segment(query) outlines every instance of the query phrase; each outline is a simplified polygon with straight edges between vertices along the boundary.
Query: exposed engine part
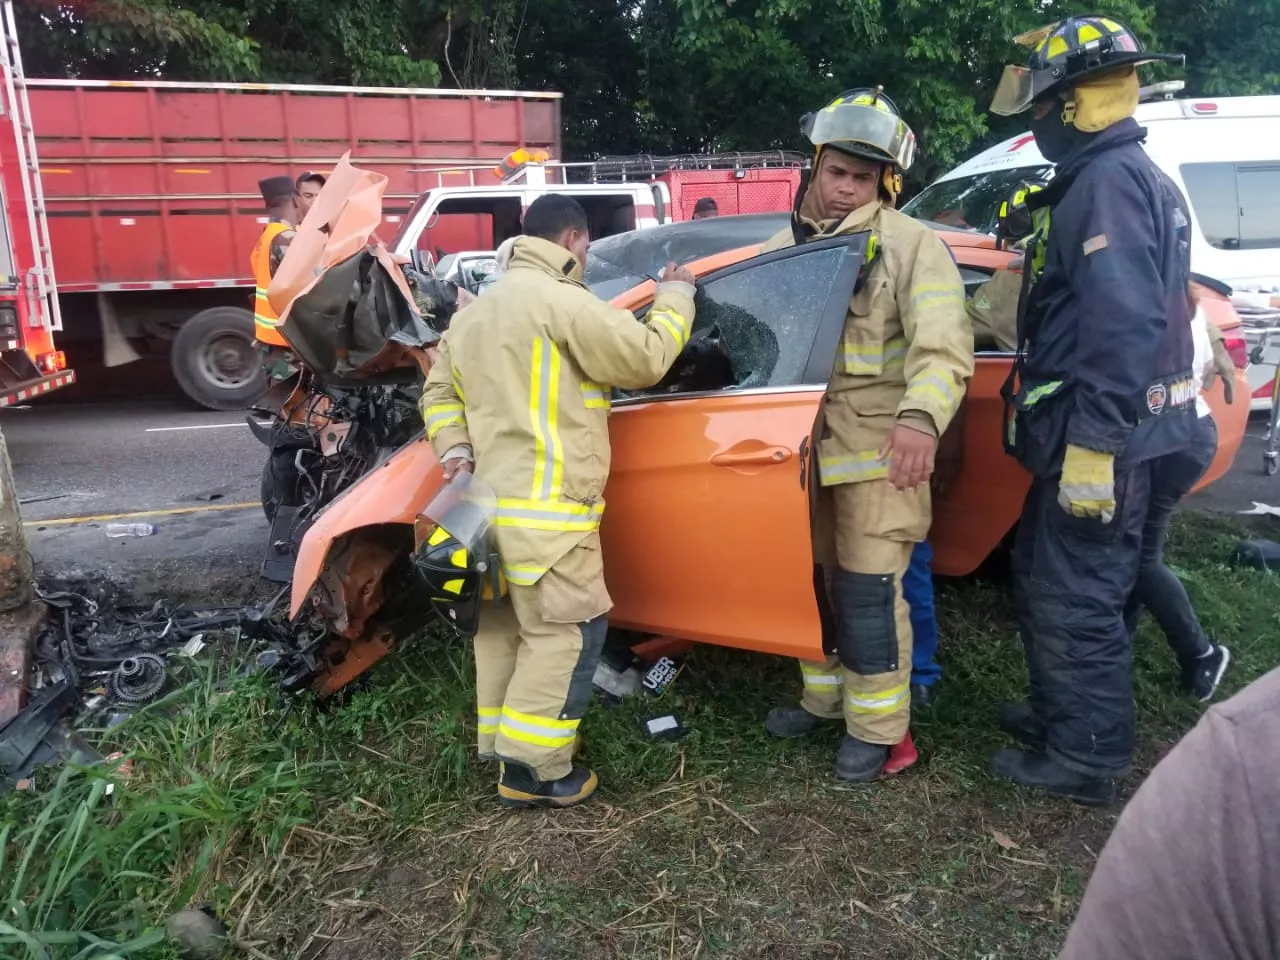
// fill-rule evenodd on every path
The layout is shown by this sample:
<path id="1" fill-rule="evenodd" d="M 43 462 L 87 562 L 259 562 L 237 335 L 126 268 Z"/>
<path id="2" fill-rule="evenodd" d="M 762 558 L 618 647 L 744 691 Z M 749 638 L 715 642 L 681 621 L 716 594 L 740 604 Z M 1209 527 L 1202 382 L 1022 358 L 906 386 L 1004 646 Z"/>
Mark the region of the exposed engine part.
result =
<path id="1" fill-rule="evenodd" d="M 164 687 L 167 675 L 164 660 L 157 655 L 148 653 L 141 653 L 136 656 L 127 658 L 121 662 L 111 676 L 108 685 L 111 696 L 118 701 L 124 703 L 144 703 L 156 697 Z"/>

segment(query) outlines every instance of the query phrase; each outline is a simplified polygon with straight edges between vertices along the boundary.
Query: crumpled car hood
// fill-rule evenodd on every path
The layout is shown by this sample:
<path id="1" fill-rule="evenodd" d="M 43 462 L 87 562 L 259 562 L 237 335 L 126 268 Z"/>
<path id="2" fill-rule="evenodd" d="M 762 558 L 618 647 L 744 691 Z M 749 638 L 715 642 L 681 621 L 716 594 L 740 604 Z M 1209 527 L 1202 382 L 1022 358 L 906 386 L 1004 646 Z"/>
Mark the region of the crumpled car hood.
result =
<path id="1" fill-rule="evenodd" d="M 281 317 L 281 331 L 304 365 L 321 376 L 367 380 L 401 368 L 428 368 L 423 351 L 440 337 L 422 317 L 402 270 L 402 264 L 376 236 L 388 177 L 353 166 L 345 153 L 299 227 L 268 289 L 268 298 Z"/>

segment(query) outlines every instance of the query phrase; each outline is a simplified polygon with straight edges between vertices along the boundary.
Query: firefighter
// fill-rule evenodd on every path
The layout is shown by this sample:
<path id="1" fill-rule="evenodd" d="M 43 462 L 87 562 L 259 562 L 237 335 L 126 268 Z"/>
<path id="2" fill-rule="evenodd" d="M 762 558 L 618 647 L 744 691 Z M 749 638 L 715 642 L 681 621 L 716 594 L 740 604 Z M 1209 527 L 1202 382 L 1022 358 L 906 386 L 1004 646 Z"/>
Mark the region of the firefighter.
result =
<path id="1" fill-rule="evenodd" d="M 835 655 L 823 663 L 801 663 L 803 696 L 799 705 L 774 708 L 765 725 L 775 736 L 799 736 L 826 719 L 845 719 L 847 734 L 837 755 L 836 774 L 842 780 L 865 781 L 881 775 L 890 747 L 904 740 L 909 723 L 913 636 L 901 584 L 916 542 L 924 540 L 931 523 L 930 479 L 939 438 L 957 412 L 973 370 L 973 342 L 960 274 L 945 245 L 928 227 L 894 210 L 903 173 L 912 163 L 915 141 L 894 104 L 878 90 L 850 90 L 801 122 L 816 151 L 810 180 L 798 196 L 791 226 L 764 245 L 768 250 L 839 234 L 872 231 L 876 248 L 849 306 L 842 344 L 818 424 L 818 470 L 822 491 L 817 512 L 834 509 L 835 565 L 830 591 L 835 615 Z"/>
<path id="2" fill-rule="evenodd" d="M 1129 772 L 1134 740 L 1134 710 L 1130 679 L 1130 639 L 1122 613 L 1135 585 L 1152 478 L 1163 457 L 1189 447 L 1196 419 L 1191 320 L 1186 293 L 1189 277 L 1188 208 L 1176 186 L 1154 166 L 1141 146 L 1146 132 L 1132 118 L 1139 98 L 1138 65 L 1181 56 L 1147 53 L 1129 28 L 1105 16 L 1076 16 L 1016 39 L 1034 48 L 1027 66 L 1008 66 L 992 102 L 992 112 L 1009 116 L 1034 107 L 1031 129 L 1042 154 L 1057 165 L 1053 182 L 1025 199 L 1040 225 L 1028 248 L 1029 275 L 1019 313 L 1019 352 L 1006 387 L 1005 447 L 1032 473 L 1013 556 L 1015 603 L 1029 668 L 1030 701 L 1005 707 L 1000 725 L 1029 746 L 1029 751 L 1000 750 L 990 758 L 993 775 L 1089 804 L 1107 803 L 1113 798 L 1114 779 Z"/>
<path id="3" fill-rule="evenodd" d="M 255 281 L 255 338 L 263 346 L 288 347 L 288 342 L 278 330 L 279 317 L 268 299 L 267 293 L 270 282 L 295 234 L 295 228 L 299 219 L 298 197 L 294 180 L 287 176 L 276 176 L 261 180 L 259 184 L 269 221 L 251 253 L 251 264 Z"/>
<path id="4" fill-rule="evenodd" d="M 582 284 L 589 224 L 581 206 L 568 196 L 547 193 L 530 205 L 504 275 L 458 315 L 444 337 L 423 391 L 422 406 L 428 436 L 448 475 L 472 469 L 496 491 L 496 546 L 509 594 L 503 606 L 482 613 L 475 641 L 479 754 L 501 760 L 498 793 L 507 805 L 565 807 L 585 800 L 598 785 L 595 773 L 572 762 L 579 724 L 586 710 L 612 604 L 604 580 L 598 529 L 605 507 L 602 495 L 609 472 L 610 450 L 607 422 L 613 388 L 642 389 L 659 382 L 688 342 L 694 315 L 692 273 L 669 264 L 645 322 L 596 298 Z"/>

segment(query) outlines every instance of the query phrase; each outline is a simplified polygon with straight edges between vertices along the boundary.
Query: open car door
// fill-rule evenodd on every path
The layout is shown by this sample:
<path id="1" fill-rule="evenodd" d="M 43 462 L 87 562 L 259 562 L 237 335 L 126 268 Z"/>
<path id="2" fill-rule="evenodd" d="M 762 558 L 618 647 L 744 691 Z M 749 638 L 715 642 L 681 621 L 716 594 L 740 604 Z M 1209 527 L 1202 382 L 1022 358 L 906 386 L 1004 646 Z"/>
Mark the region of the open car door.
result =
<path id="1" fill-rule="evenodd" d="M 869 233 L 834 237 L 752 258 L 699 278 L 693 339 L 718 340 L 728 359 L 730 384 L 711 389 L 696 383 L 615 398 L 610 428 L 613 455 L 602 533 L 607 581 L 614 603 L 611 626 L 810 659 L 822 659 L 822 634 L 814 586 L 810 522 L 810 486 L 816 482 L 812 435 L 864 256 Z"/>

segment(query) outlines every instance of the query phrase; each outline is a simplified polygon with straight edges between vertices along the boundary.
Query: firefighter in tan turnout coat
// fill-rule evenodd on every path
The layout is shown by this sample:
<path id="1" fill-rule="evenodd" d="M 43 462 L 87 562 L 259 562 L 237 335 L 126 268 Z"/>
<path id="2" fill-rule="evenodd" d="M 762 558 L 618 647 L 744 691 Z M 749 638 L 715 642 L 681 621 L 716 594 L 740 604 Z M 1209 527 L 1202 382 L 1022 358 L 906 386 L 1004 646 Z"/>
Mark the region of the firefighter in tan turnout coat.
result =
<path id="1" fill-rule="evenodd" d="M 774 708 L 765 725 L 777 736 L 798 736 L 825 719 L 845 719 L 847 733 L 837 758 L 836 775 L 843 780 L 870 780 L 881 774 L 890 746 L 903 740 L 909 724 L 912 633 L 901 584 L 914 544 L 926 537 L 931 523 L 930 480 L 938 440 L 956 413 L 973 370 L 973 341 L 961 277 L 946 246 L 928 227 L 894 210 L 902 173 L 914 159 L 914 137 L 891 101 L 878 90 L 850 90 L 803 121 L 803 129 L 816 148 L 812 176 L 789 227 L 765 245 L 768 250 L 838 234 L 871 231 L 876 245 L 849 308 L 841 348 L 820 416 L 817 448 L 821 488 L 819 509 L 834 510 L 835 570 L 828 579 L 835 614 L 837 654 L 824 663 L 801 663 L 804 690 L 800 705 Z"/>
<path id="2" fill-rule="evenodd" d="M 569 806 L 586 798 L 597 786 L 595 773 L 572 762 L 580 722 L 589 702 L 611 602 L 605 585 L 598 528 L 605 509 L 603 494 L 611 463 L 607 421 L 613 388 L 640 389 L 659 382 L 688 342 L 694 317 L 692 274 L 672 264 L 667 268 L 645 323 L 595 297 L 581 283 L 588 233 L 586 214 L 573 198 L 552 194 L 537 199 L 529 208 L 506 273 L 484 294 L 458 314 L 444 338 L 424 389 L 422 405 L 428 436 L 448 475 L 470 468 L 497 493 L 496 542 L 509 596 L 498 605 L 484 609 L 475 639 L 479 754 L 500 759 L 499 797 L 509 805 Z"/>

